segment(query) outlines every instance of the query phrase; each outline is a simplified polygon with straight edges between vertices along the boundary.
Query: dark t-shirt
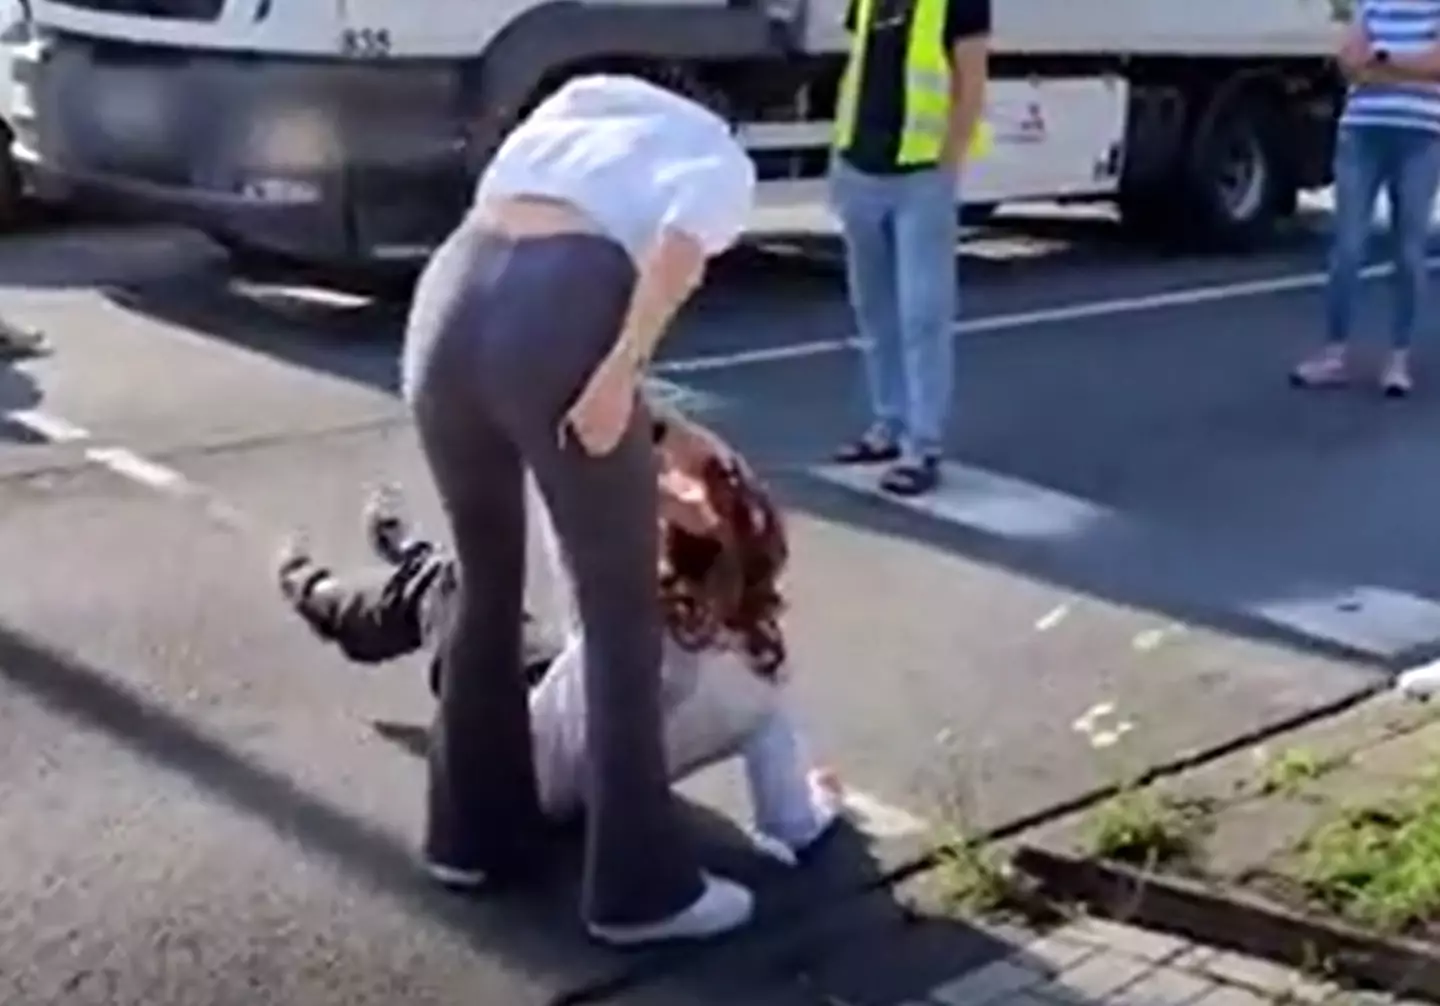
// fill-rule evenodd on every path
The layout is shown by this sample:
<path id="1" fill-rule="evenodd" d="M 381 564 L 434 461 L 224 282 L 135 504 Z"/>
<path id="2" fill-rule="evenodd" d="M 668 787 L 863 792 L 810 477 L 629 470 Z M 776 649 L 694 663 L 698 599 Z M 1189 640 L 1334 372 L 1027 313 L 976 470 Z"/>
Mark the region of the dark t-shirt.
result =
<path id="1" fill-rule="evenodd" d="M 871 174 L 890 174 L 926 168 L 933 165 L 896 165 L 904 119 L 905 73 L 909 26 L 915 0 L 872 0 L 870 28 L 852 143 L 839 153 L 854 169 Z M 943 41 L 948 52 L 958 40 L 991 34 L 992 23 L 991 0 L 948 0 Z M 847 29 L 855 32 L 856 0 L 851 0 L 846 20 Z"/>

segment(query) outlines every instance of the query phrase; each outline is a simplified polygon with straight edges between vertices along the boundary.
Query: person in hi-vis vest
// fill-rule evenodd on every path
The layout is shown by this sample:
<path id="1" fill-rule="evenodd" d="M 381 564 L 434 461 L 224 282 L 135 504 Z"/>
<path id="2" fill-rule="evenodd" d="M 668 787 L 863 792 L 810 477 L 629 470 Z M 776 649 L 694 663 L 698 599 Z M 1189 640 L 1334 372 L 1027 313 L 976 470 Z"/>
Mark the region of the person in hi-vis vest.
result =
<path id="1" fill-rule="evenodd" d="M 880 480 L 886 492 L 914 496 L 930 491 L 938 482 L 953 381 L 952 329 L 956 307 L 956 193 L 963 164 L 986 146 L 982 125 L 991 19 L 991 0 L 851 0 L 847 21 L 853 44 L 837 101 L 831 195 L 845 238 L 850 299 L 865 343 L 865 367 L 872 424 L 861 436 L 840 448 L 834 460 L 848 464 L 890 464 Z"/>

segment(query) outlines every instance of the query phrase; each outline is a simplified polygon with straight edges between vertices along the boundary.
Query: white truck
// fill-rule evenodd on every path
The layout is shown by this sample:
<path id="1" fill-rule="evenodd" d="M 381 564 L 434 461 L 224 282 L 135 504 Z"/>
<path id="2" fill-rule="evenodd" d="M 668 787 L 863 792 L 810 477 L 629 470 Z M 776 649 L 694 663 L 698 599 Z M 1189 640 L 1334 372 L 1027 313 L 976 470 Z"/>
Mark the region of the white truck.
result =
<path id="1" fill-rule="evenodd" d="M 490 152 L 517 118 L 568 76 L 643 66 L 683 76 L 724 98 L 759 169 L 763 205 L 786 206 L 823 200 L 833 108 L 846 45 L 844 0 L 30 0 L 32 30 L 8 45 L 13 77 L 11 152 L 28 186 L 42 199 L 73 201 L 193 223 L 226 241 L 317 265 L 347 268 L 413 267 L 459 218 Z M 996 0 L 987 155 L 976 161 L 959 188 L 968 215 L 1018 200 L 1114 200 L 1129 223 L 1145 231 L 1234 246 L 1250 243 L 1295 209 L 1299 191 L 1328 184 L 1339 86 L 1330 61 L 1339 16 L 1329 0 Z"/>

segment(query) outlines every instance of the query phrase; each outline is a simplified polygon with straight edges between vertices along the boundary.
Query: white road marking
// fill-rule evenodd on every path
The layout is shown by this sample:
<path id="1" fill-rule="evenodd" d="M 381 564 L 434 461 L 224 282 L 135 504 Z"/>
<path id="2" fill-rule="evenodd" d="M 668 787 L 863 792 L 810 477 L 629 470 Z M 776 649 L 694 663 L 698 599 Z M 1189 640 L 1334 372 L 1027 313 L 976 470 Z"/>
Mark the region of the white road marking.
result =
<path id="1" fill-rule="evenodd" d="M 844 804 L 847 814 L 855 825 L 871 837 L 882 840 L 893 840 L 928 833 L 931 829 L 927 823 L 909 812 L 889 804 L 870 794 L 847 787 L 844 794 Z"/>
<path id="2" fill-rule="evenodd" d="M 179 494 L 189 486 L 188 481 L 178 472 L 171 468 L 156 463 L 126 448 L 118 447 L 100 447 L 88 449 L 85 453 L 87 458 L 94 463 L 132 481 L 167 494 Z"/>
<path id="3" fill-rule="evenodd" d="M 1207 304 L 1318 288 L 1326 282 L 1326 273 L 1317 271 L 1221 284 L 1207 285 L 1157 293 L 1084 302 L 1036 310 L 957 321 L 952 332 L 957 336 L 1007 331 L 1044 325 Z M 807 342 L 658 362 L 652 369 L 659 374 L 694 374 L 830 354 L 860 347 L 859 337 L 851 337 Z M 1390 265 L 1378 264 L 1362 269 L 1361 277 L 1368 280 L 1386 276 L 1392 271 Z M 1428 267 L 1440 266 L 1440 256 L 1427 259 Z"/>
<path id="4" fill-rule="evenodd" d="M 1137 519 L 1119 510 L 1028 482 L 962 464 L 946 462 L 939 490 L 919 498 L 898 498 L 879 489 L 874 472 L 833 465 L 810 467 L 808 474 L 868 498 L 964 528 L 1009 541 L 1064 546 L 1099 533 L 1119 539 L 1129 532 L 1147 530 Z M 1237 585 L 1192 600 L 1265 622 L 1300 636 L 1386 659 L 1440 642 L 1440 602 L 1384 587 L 1297 580 L 1266 595 L 1257 597 Z M 1141 632 L 1130 644 L 1142 653 L 1171 638 L 1172 630 L 1160 630 L 1160 634 Z"/>
<path id="5" fill-rule="evenodd" d="M 953 462 L 943 463 L 941 490 L 927 495 L 898 501 L 878 489 L 874 472 L 841 464 L 810 468 L 811 473 L 827 481 L 875 498 L 887 500 L 952 524 L 969 527 L 1004 538 L 1036 541 L 1073 539 L 1105 523 L 1116 521 L 1121 516 L 1115 511 L 1085 499 L 975 467 Z"/>
<path id="6" fill-rule="evenodd" d="M 1034 627 L 1037 632 L 1048 632 L 1059 626 L 1071 613 L 1071 605 L 1067 603 L 1062 603 L 1051 610 L 1037 621 Z"/>
<path id="7" fill-rule="evenodd" d="M 1185 627 L 1177 624 L 1140 632 L 1132 639 L 1132 648 L 1138 652 L 1151 652 L 1185 632 Z"/>
<path id="8" fill-rule="evenodd" d="M 58 416 L 36 410 L 23 409 L 9 411 L 4 414 L 11 421 L 56 444 L 81 442 L 90 439 L 90 433 L 82 427 Z"/>

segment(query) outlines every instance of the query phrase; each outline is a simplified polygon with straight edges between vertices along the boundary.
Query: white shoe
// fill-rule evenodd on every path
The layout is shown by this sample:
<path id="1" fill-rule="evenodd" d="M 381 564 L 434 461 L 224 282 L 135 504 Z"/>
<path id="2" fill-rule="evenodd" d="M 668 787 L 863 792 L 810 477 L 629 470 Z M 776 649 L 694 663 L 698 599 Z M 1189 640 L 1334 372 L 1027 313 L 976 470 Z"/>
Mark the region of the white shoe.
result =
<path id="1" fill-rule="evenodd" d="M 634 946 L 647 943 L 681 940 L 701 940 L 718 936 L 742 927 L 751 920 L 754 910 L 754 897 L 747 888 L 732 881 L 704 874 L 704 891 L 690 906 L 670 917 L 654 922 L 631 925 L 604 925 L 591 923 L 588 928 L 594 938 L 616 946 Z"/>
<path id="2" fill-rule="evenodd" d="M 446 888 L 459 891 L 473 890 L 484 885 L 487 878 L 483 871 L 464 870 L 428 861 L 424 864 L 425 871 L 432 880 Z"/>
<path id="3" fill-rule="evenodd" d="M 809 793 L 808 814 L 802 819 L 785 823 L 758 823 L 753 838 L 758 850 L 786 866 L 797 865 L 801 855 L 828 833 L 844 813 L 844 789 L 835 774 L 829 770 L 817 769 L 810 772 L 806 778 Z"/>

